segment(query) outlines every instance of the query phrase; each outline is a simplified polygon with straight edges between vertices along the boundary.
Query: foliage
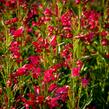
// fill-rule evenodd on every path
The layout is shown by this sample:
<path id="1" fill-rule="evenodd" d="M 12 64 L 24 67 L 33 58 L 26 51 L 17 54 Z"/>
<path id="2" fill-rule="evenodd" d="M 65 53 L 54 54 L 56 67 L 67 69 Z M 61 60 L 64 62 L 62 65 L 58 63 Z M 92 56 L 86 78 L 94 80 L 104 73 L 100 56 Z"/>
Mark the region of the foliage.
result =
<path id="1" fill-rule="evenodd" d="M 0 109 L 108 109 L 109 107 L 109 7 L 109 1 L 107 0 L 46 0 L 0 0 Z"/>

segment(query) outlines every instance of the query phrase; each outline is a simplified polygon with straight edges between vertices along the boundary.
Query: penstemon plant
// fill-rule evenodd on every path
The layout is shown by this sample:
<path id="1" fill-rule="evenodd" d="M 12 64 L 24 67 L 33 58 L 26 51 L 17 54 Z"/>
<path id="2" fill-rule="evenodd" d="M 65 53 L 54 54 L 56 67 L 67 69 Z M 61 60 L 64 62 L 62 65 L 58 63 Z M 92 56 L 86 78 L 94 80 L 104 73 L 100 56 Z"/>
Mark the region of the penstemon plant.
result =
<path id="1" fill-rule="evenodd" d="M 109 42 L 109 7 L 108 9 L 109 1 L 107 0 L 46 0 L 5 0 L 0 0 L 0 109 L 108 109 L 109 107 Z"/>

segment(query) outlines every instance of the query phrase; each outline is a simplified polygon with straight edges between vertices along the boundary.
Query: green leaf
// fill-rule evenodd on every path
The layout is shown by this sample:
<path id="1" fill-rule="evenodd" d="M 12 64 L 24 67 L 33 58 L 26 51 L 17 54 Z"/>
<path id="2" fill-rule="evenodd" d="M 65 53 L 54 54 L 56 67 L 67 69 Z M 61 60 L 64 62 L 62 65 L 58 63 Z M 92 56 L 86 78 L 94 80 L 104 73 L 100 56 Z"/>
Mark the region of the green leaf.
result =
<path id="1" fill-rule="evenodd" d="M 79 109 L 86 109 L 86 105 L 87 107 L 92 101 L 94 99 L 89 97 L 85 102 L 81 108 Z"/>

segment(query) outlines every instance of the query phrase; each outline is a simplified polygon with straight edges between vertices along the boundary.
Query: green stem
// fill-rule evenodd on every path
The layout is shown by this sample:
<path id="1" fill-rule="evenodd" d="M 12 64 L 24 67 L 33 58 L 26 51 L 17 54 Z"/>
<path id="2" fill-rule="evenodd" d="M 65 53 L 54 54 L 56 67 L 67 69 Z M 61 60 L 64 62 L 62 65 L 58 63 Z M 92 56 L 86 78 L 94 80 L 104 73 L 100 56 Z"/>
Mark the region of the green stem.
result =
<path id="1" fill-rule="evenodd" d="M 72 81 L 72 87 L 73 85 L 72 89 L 73 93 L 72 100 L 72 107 L 73 105 L 72 109 L 75 109 L 75 78 L 72 78 L 71 83 Z"/>
<path id="2" fill-rule="evenodd" d="M 81 96 L 82 89 L 82 85 L 81 83 L 79 88 L 78 95 L 78 103 L 77 108 L 79 109 L 79 105 Z"/>

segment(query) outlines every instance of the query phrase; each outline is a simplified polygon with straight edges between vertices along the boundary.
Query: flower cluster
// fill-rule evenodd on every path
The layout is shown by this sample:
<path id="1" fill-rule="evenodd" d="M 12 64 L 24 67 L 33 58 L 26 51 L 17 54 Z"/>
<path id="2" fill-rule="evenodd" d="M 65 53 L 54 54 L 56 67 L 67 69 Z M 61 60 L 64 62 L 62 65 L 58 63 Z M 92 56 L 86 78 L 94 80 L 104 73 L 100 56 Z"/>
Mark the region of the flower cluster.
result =
<path id="1" fill-rule="evenodd" d="M 20 43 L 16 41 L 13 41 L 10 46 L 10 50 L 12 53 L 12 57 L 18 59 L 19 59 L 21 55 L 20 52 L 20 48 L 19 47 Z"/>

